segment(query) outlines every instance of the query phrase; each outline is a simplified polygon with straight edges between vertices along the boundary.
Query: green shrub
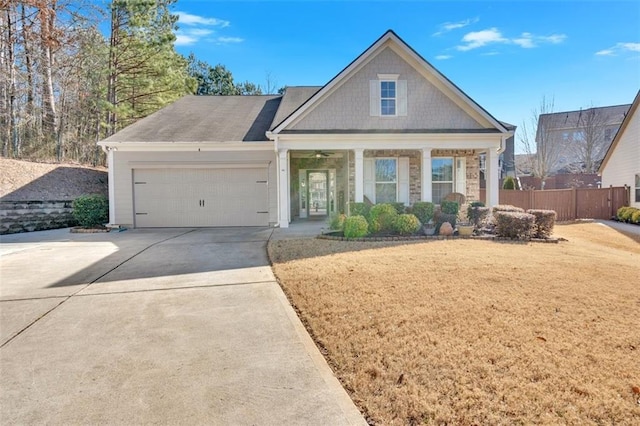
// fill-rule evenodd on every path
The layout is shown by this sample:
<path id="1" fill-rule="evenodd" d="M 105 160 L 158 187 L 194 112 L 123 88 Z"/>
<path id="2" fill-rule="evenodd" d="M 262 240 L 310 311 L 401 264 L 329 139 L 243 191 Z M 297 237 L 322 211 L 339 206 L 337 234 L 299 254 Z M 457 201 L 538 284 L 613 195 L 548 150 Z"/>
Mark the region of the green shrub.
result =
<path id="1" fill-rule="evenodd" d="M 419 220 L 422 224 L 426 224 L 434 218 L 435 205 L 431 202 L 416 202 L 412 208 L 412 212 Z"/>
<path id="2" fill-rule="evenodd" d="M 434 215 L 434 221 L 437 234 L 438 233 L 441 225 L 445 222 L 449 222 L 455 230 L 457 219 L 457 214 L 453 214 L 445 213 L 441 210 L 437 210 Z"/>
<path id="3" fill-rule="evenodd" d="M 399 215 L 393 205 L 386 203 L 381 203 L 373 206 L 370 210 L 368 219 L 369 223 L 369 230 L 371 233 L 384 232 L 389 232 L 393 231 L 394 220 Z"/>
<path id="4" fill-rule="evenodd" d="M 415 215 L 411 214 L 399 214 L 395 219 L 394 224 L 394 228 L 395 232 L 401 235 L 410 235 L 415 233 L 421 228 L 421 224 L 419 220 Z"/>
<path id="5" fill-rule="evenodd" d="M 492 211 L 494 214 L 498 212 L 509 212 L 524 213 L 524 209 L 510 205 L 497 205 L 493 207 Z"/>
<path id="6" fill-rule="evenodd" d="M 392 202 L 394 203 L 390 203 L 395 209 L 398 214 L 402 214 L 405 213 L 406 208 L 404 204 L 405 203 L 399 202 Z"/>
<path id="7" fill-rule="evenodd" d="M 474 226 L 474 227 L 479 228 L 488 217 L 490 212 L 490 208 L 482 206 L 474 206 L 470 205 L 467 210 L 467 216 L 469 220 Z"/>
<path id="8" fill-rule="evenodd" d="M 344 222 L 346 218 L 346 215 L 342 214 L 334 214 L 331 216 L 330 225 L 330 229 L 335 230 L 342 230 L 344 226 Z"/>
<path id="9" fill-rule="evenodd" d="M 547 210 L 531 209 L 526 212 L 535 216 L 535 220 L 533 238 L 548 238 L 551 236 L 555 223 L 557 216 L 556 212 L 552 210 Z"/>
<path id="10" fill-rule="evenodd" d="M 519 212 L 509 212 L 499 211 L 494 213 L 494 217 L 496 226 L 496 236 L 518 239 L 529 239 L 533 235 L 535 222 L 535 216 L 531 214 Z"/>
<path id="11" fill-rule="evenodd" d="M 363 202 L 350 202 L 349 205 L 349 215 L 352 216 L 362 216 L 367 217 L 369 213 L 370 207 L 370 206 Z"/>
<path id="12" fill-rule="evenodd" d="M 443 213 L 457 215 L 459 210 L 459 206 L 458 202 L 454 201 L 450 201 L 442 200 L 440 204 L 440 208 Z"/>
<path id="13" fill-rule="evenodd" d="M 365 217 L 360 215 L 355 216 L 350 216 L 345 219 L 343 233 L 346 238 L 358 238 L 366 236 L 368 233 L 368 225 L 367 221 Z"/>
<path id="14" fill-rule="evenodd" d="M 635 210 L 632 215 L 631 220 L 631 222 L 636 224 L 640 224 L 640 209 L 635 209 Z"/>
<path id="15" fill-rule="evenodd" d="M 617 214 L 618 221 L 619 220 L 625 222 L 630 222 L 633 214 L 634 208 L 632 207 L 626 206 L 618 209 Z"/>
<path id="16" fill-rule="evenodd" d="M 509 176 L 505 178 L 503 182 L 503 188 L 501 189 L 510 190 L 515 190 L 516 188 L 516 182 L 514 178 L 510 176 Z"/>
<path id="17" fill-rule="evenodd" d="M 109 221 L 109 207 L 108 200 L 105 196 L 97 194 L 91 195 L 84 195 L 77 198 L 73 201 L 73 215 L 80 226 L 89 227 L 101 226 Z"/>

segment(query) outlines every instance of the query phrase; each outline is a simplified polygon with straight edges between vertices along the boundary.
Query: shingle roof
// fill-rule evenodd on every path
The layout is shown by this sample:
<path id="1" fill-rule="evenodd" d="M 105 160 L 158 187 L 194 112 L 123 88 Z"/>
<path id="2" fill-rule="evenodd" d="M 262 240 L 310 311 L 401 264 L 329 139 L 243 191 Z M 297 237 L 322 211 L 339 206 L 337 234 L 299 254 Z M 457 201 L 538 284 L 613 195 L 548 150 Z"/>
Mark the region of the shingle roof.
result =
<path id="1" fill-rule="evenodd" d="M 323 87 L 321 86 L 292 86 L 287 87 L 276 115 L 271 125 L 272 130 L 274 128 L 284 120 Z"/>
<path id="2" fill-rule="evenodd" d="M 622 123 L 628 110 L 632 104 L 626 104 L 620 105 L 600 107 L 596 107 L 580 110 L 541 114 L 539 118 L 540 122 L 545 125 L 547 129 L 576 129 L 584 126 L 584 116 L 592 111 L 598 114 L 599 124 L 606 125 L 614 125 Z"/>
<path id="3" fill-rule="evenodd" d="M 185 96 L 172 104 L 129 126 L 108 138 L 103 142 L 212 142 L 267 141 L 265 133 L 270 127 L 282 99 L 282 95 L 270 95 L 266 96 Z"/>

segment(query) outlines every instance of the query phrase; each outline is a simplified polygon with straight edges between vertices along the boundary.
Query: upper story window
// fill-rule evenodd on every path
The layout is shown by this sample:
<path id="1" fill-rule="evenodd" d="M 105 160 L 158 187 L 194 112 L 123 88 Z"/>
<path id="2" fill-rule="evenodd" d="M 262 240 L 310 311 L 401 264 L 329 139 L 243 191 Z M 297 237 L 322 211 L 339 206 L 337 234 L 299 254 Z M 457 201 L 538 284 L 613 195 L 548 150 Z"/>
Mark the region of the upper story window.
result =
<path id="1" fill-rule="evenodd" d="M 381 103 L 380 106 L 381 116 L 396 116 L 396 81 L 380 81 L 380 99 Z"/>
<path id="2" fill-rule="evenodd" d="M 407 115 L 407 80 L 399 80 L 400 74 L 377 74 L 378 80 L 370 80 L 370 115 L 380 117 L 401 117 Z"/>

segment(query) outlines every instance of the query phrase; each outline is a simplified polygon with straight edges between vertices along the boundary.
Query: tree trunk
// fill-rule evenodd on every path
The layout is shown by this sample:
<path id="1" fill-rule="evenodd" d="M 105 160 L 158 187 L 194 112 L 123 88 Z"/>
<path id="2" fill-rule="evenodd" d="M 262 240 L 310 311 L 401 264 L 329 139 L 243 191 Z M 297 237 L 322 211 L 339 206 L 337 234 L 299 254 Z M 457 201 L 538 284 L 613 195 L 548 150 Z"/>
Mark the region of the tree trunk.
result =
<path id="1" fill-rule="evenodd" d="M 117 130 L 117 126 L 118 122 L 116 109 L 118 100 L 117 97 L 117 75 L 118 69 L 117 54 L 116 50 L 119 43 L 119 17 L 117 7 L 112 4 L 111 8 L 111 28 L 109 52 L 108 77 L 107 100 L 110 105 L 107 115 L 107 136 L 113 135 Z"/>
<path id="2" fill-rule="evenodd" d="M 41 28 L 41 43 L 42 55 L 41 66 L 43 82 L 43 130 L 45 141 L 54 141 L 57 134 L 57 126 L 55 100 L 53 86 L 53 78 L 52 74 L 53 60 L 52 46 L 55 42 L 53 32 L 55 21 L 55 1 L 52 1 L 51 6 L 45 3 L 40 5 L 39 12 L 39 16 Z"/>

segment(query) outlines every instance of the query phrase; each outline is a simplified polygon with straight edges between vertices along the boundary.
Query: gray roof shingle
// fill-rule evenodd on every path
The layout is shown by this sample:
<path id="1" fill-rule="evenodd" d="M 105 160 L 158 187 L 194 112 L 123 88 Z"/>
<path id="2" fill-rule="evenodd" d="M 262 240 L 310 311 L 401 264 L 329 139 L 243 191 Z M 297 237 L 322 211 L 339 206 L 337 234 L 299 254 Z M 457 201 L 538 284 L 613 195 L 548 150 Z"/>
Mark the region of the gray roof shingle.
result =
<path id="1" fill-rule="evenodd" d="M 120 131 L 108 138 L 103 142 L 220 142 L 267 141 L 265 133 L 270 127 L 282 99 L 282 95 L 268 95 L 266 96 L 186 96 Z"/>
<path id="2" fill-rule="evenodd" d="M 271 125 L 271 129 L 274 128 L 283 121 L 309 99 L 323 87 L 321 86 L 291 86 L 287 87 L 276 115 Z"/>

